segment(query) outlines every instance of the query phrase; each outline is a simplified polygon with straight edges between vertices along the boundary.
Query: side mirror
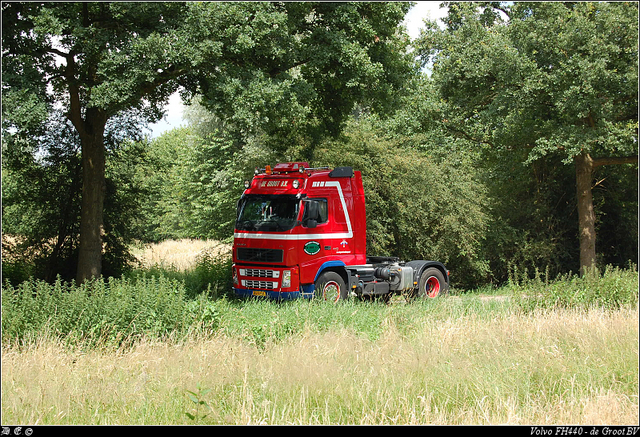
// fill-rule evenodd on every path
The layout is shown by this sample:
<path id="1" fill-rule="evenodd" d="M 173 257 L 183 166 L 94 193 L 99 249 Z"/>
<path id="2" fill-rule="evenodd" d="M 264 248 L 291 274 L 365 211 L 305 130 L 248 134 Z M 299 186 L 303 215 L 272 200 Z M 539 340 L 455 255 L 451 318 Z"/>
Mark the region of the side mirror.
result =
<path id="1" fill-rule="evenodd" d="M 319 206 L 317 201 L 313 200 L 305 201 L 305 211 L 303 223 L 304 226 L 310 228 L 315 228 L 317 225 L 317 221 L 319 217 Z"/>

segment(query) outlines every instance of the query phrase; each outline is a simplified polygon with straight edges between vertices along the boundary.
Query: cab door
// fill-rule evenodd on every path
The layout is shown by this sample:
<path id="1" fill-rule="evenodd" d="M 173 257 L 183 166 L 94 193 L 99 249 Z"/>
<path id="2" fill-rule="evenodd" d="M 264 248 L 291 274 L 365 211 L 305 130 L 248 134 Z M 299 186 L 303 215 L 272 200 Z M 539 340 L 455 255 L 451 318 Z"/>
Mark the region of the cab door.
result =
<path id="1" fill-rule="evenodd" d="M 313 283 L 319 272 L 326 267 L 346 266 L 351 262 L 349 255 L 352 254 L 352 229 L 349 218 L 349 214 L 345 211 L 346 201 L 351 195 L 349 187 L 347 193 L 343 192 L 343 187 L 340 181 L 324 181 L 314 182 L 314 188 L 303 201 L 303 208 L 299 251 L 299 257 L 301 269 L 301 281 L 306 284 Z"/>

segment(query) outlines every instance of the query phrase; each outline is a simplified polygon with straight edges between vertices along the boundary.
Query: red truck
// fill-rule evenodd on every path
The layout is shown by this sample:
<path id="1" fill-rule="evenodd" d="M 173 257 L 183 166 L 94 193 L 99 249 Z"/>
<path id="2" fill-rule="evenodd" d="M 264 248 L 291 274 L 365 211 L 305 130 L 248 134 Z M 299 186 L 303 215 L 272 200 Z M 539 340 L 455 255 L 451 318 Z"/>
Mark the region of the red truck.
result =
<path id="1" fill-rule="evenodd" d="M 351 296 L 387 298 L 394 294 L 406 293 L 412 296 L 433 298 L 449 290 L 449 272 L 441 262 L 422 260 L 402 262 L 396 257 L 366 256 L 366 224 L 365 201 L 361 172 L 348 167 L 326 168 L 310 168 L 306 162 L 289 162 L 257 169 L 252 181 L 245 181 L 245 190 L 238 202 L 233 249 L 233 281 L 236 294 L 244 296 L 258 296 L 276 299 L 310 298 L 314 297 L 334 301 L 346 299 Z"/>

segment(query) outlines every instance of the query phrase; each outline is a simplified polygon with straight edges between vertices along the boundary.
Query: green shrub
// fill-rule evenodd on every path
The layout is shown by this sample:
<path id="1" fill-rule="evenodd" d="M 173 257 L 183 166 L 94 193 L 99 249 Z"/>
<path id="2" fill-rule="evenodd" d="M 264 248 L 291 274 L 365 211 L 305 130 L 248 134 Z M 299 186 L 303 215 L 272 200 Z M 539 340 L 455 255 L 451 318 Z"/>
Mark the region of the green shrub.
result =
<path id="1" fill-rule="evenodd" d="M 2 260 L 2 281 L 11 283 L 16 285 L 29 279 L 34 273 L 34 268 L 33 264 L 23 261 L 8 261 Z"/>
<path id="2" fill-rule="evenodd" d="M 521 274 L 515 269 L 511 271 L 509 282 L 505 288 L 513 293 L 514 301 L 521 309 L 528 311 L 538 308 L 575 308 L 584 309 L 592 307 L 600 307 L 606 309 L 617 309 L 623 306 L 637 304 L 638 300 L 638 275 L 637 266 L 631 265 L 629 269 L 607 266 L 602 274 L 596 268 L 583 276 L 568 274 L 559 276 L 556 280 L 550 282 L 546 274 L 543 279 L 537 270 L 534 278 L 529 278 L 526 271 Z"/>
<path id="3" fill-rule="evenodd" d="M 133 279 L 123 278 L 97 279 L 78 285 L 64 282 L 58 278 L 52 285 L 36 279 L 26 281 L 15 287 L 6 282 L 2 290 L 2 342 L 23 340 L 47 333 L 64 338 L 71 342 L 93 346 L 106 344 L 118 346 L 129 344 L 142 337 L 158 338 L 186 333 L 196 328 L 212 329 L 218 325 L 217 313 L 206 292 L 194 300 L 188 300 L 183 283 L 163 276 L 155 277 L 141 276 Z"/>
<path id="4" fill-rule="evenodd" d="M 195 267 L 185 270 L 181 270 L 172 266 L 164 266 L 156 265 L 146 268 L 140 268 L 132 271 L 127 274 L 128 277 L 134 278 L 144 275 L 152 277 L 165 277 L 183 283 L 187 298 L 196 298 L 205 292 L 212 298 L 219 298 L 227 294 L 232 289 L 232 273 L 231 269 L 232 261 L 231 254 L 222 255 L 216 254 L 206 250 L 197 257 Z"/>
<path id="5" fill-rule="evenodd" d="M 195 269 L 185 276 L 185 285 L 190 296 L 194 297 L 199 294 L 207 291 L 215 297 L 219 297 L 223 295 L 232 288 L 232 259 L 230 253 L 224 256 L 214 254 L 209 251 L 205 251 L 197 257 Z"/>

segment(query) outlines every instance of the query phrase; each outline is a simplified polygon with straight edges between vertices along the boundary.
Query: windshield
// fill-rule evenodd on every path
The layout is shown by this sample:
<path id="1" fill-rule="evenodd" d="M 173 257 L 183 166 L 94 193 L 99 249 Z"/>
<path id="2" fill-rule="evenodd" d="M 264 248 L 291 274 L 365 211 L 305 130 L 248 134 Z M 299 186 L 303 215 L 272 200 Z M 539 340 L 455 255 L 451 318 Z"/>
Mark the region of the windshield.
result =
<path id="1" fill-rule="evenodd" d="M 295 226 L 298 216 L 300 201 L 295 195 L 257 195 L 253 194 L 244 196 L 240 201 L 238 207 L 238 213 L 236 223 L 236 229 L 240 230 L 257 231 L 286 231 L 291 229 Z"/>

